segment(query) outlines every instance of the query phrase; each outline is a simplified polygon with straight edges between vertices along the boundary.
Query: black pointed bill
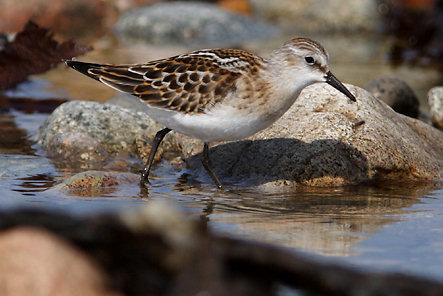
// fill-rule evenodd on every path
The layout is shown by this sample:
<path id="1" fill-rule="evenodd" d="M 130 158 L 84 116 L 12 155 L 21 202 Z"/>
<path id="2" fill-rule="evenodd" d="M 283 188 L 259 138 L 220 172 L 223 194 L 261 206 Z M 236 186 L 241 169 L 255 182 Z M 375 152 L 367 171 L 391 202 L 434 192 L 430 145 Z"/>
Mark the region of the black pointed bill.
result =
<path id="1" fill-rule="evenodd" d="M 330 84 L 332 86 L 345 95 L 351 100 L 355 102 L 356 102 L 356 98 L 354 96 L 338 79 L 329 71 L 326 74 L 325 79 L 326 77 L 326 83 Z"/>

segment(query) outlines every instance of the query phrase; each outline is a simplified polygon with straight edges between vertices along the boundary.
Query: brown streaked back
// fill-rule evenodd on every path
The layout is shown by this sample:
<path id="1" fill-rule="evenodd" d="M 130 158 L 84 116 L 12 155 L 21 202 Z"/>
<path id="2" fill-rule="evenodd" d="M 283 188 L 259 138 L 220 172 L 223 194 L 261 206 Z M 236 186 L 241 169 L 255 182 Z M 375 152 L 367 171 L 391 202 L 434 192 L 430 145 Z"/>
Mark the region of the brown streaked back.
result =
<path id="1" fill-rule="evenodd" d="M 116 65 L 96 64 L 73 61 L 66 61 L 68 65 L 82 73 L 118 90 L 138 97 L 153 107 L 158 107 L 185 113 L 204 113 L 209 108 L 220 102 L 230 93 L 236 91 L 236 82 L 239 77 L 246 73 L 254 74 L 258 72 L 258 68 L 262 65 L 262 59 L 250 53 L 240 50 L 230 49 L 199 50 L 188 54 L 136 65 Z"/>

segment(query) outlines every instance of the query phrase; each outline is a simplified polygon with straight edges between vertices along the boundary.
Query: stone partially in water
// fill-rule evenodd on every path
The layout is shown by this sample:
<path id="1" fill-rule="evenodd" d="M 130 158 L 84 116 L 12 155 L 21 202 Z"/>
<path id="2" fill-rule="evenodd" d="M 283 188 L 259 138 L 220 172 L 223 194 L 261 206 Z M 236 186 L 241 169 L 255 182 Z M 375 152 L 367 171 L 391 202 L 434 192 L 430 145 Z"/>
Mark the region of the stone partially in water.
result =
<path id="1" fill-rule="evenodd" d="M 370 81 L 370 82 L 366 84 L 364 88 L 371 93 L 376 97 L 382 100 L 397 112 L 415 118 L 417 118 L 419 114 L 419 101 L 414 92 L 405 81 L 396 77 L 380 77 Z"/>
<path id="2" fill-rule="evenodd" d="M 193 47 L 242 44 L 248 41 L 267 38 L 271 37 L 277 33 L 277 29 L 260 21 L 254 20 L 246 16 L 229 12 L 211 4 L 199 2 L 178 2 L 169 3 L 158 3 L 127 12 L 121 16 L 115 27 L 116 32 L 123 36 L 153 44 L 177 44 L 192 45 Z"/>
<path id="3" fill-rule="evenodd" d="M 75 189 L 90 188 L 94 187 L 98 188 L 103 187 L 110 187 L 117 186 L 123 184 L 138 182 L 141 176 L 135 174 L 123 172 L 114 172 L 92 171 L 85 171 L 77 174 L 71 177 L 64 181 L 60 188 L 63 189 Z"/>
<path id="4" fill-rule="evenodd" d="M 428 102 L 430 107 L 430 111 L 433 124 L 438 127 L 442 129 L 443 129 L 443 87 L 439 86 L 441 87 L 435 87 L 431 89 L 428 93 Z"/>
<path id="5" fill-rule="evenodd" d="M 210 149 L 212 167 L 223 182 L 232 182 L 237 184 L 256 185 L 273 188 L 283 188 L 287 185 L 294 186 L 301 184 L 313 186 L 339 186 L 379 180 L 416 181 L 442 182 L 443 176 L 443 133 L 425 123 L 397 113 L 366 91 L 358 87 L 348 86 L 357 99 L 356 104 L 326 84 L 316 84 L 306 88 L 288 112 L 269 128 L 255 135 L 249 140 L 222 144 Z M 201 154 L 189 158 L 189 163 L 207 183 L 211 181 L 200 163 Z M 183 150 L 192 150 L 195 144 L 182 139 Z"/>
<path id="6" fill-rule="evenodd" d="M 120 189 L 125 185 L 130 184 L 130 186 L 137 186 L 141 176 L 127 172 L 103 171 L 86 171 L 74 175 L 67 179 L 62 183 L 53 188 L 55 190 L 61 190 L 68 194 L 72 194 L 78 196 L 101 196 L 112 193 Z"/>
<path id="7" fill-rule="evenodd" d="M 111 155 L 115 155 L 122 151 L 127 151 L 141 157 L 145 157 L 149 150 L 155 133 L 163 127 L 151 119 L 143 112 L 137 112 L 114 105 L 87 101 L 71 101 L 61 105 L 51 114 L 40 128 L 37 134 L 38 143 L 46 150 L 55 151 L 59 154 L 81 155 L 88 152 L 90 148 L 87 143 L 83 145 L 64 147 L 63 141 L 56 141 L 58 136 L 64 140 L 66 133 L 81 133 L 83 137 L 91 138 L 95 140 Z M 171 150 L 177 149 L 171 133 L 165 137 L 163 146 Z M 61 151 L 66 148 L 68 151 Z M 161 152 L 157 157 L 161 157 Z"/>

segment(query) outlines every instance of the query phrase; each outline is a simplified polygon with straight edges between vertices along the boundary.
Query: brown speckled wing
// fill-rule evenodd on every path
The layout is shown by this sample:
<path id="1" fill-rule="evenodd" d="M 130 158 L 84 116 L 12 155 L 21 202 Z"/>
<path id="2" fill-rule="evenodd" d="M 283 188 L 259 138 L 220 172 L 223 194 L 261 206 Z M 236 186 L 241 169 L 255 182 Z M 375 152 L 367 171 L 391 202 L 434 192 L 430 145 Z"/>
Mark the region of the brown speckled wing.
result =
<path id="1" fill-rule="evenodd" d="M 117 66 L 109 65 L 90 64 L 74 61 L 66 62 L 73 68 L 113 88 L 139 97 L 151 106 L 174 110 L 185 113 L 201 113 L 220 102 L 231 92 L 236 92 L 235 82 L 244 72 L 257 72 L 261 59 L 252 54 L 239 50 L 204 50 L 193 52 L 188 54 L 138 65 L 121 65 Z"/>

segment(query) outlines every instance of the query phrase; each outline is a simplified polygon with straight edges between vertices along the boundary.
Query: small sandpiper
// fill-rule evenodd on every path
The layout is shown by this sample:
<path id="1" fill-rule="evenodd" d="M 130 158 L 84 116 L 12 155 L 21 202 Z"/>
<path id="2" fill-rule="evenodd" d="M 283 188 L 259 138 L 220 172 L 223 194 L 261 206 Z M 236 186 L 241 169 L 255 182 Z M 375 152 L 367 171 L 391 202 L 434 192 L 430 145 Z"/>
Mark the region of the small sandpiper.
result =
<path id="1" fill-rule="evenodd" d="M 148 107 L 146 112 L 152 118 L 167 127 L 156 133 L 147 162 L 141 174 L 140 187 L 145 188 L 154 157 L 158 147 L 165 135 L 172 130 L 202 140 L 204 144 L 202 164 L 219 189 L 223 186 L 210 167 L 208 146 L 211 141 L 230 141 L 246 138 L 269 126 L 284 114 L 296 100 L 303 88 L 316 82 L 326 82 L 344 94 L 355 103 L 355 96 L 329 71 L 329 55 L 319 43 L 306 38 L 294 38 L 272 52 L 267 59 L 245 51 L 236 49 L 206 49 L 142 64 L 128 65 L 116 65 L 89 63 L 71 60 L 65 62 L 68 66 L 119 91 L 139 97 Z"/>

